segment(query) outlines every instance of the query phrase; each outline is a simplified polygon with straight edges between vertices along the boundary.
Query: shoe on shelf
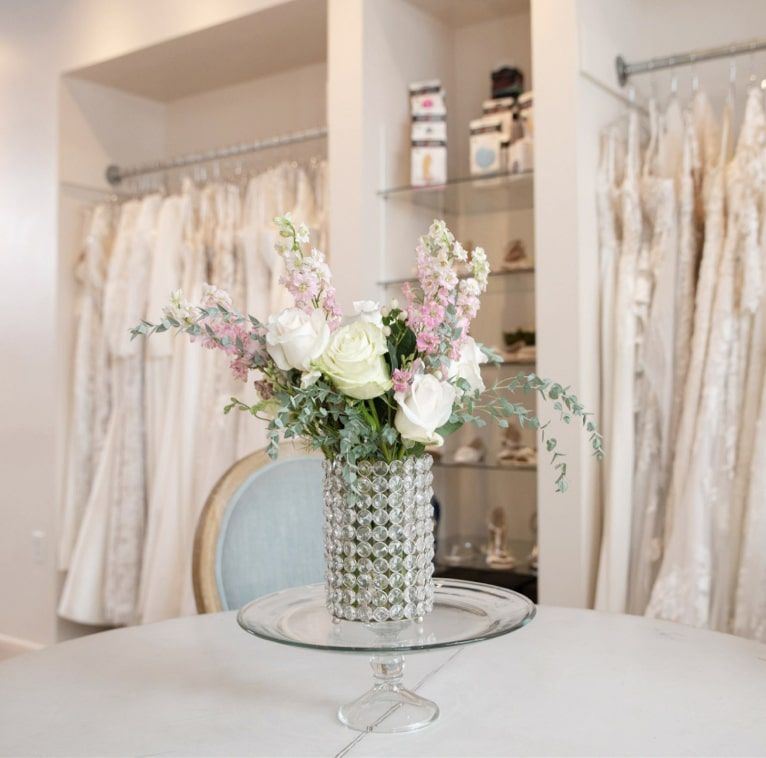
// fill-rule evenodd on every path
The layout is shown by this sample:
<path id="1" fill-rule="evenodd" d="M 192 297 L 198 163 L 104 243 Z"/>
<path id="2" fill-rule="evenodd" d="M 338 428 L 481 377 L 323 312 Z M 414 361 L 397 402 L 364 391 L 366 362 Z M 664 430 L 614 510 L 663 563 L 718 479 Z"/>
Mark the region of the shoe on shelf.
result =
<path id="1" fill-rule="evenodd" d="M 453 461 L 456 463 L 479 463 L 483 461 L 485 456 L 485 447 L 483 442 L 479 437 L 475 437 L 471 442 L 458 448 L 454 455 Z"/>
<path id="2" fill-rule="evenodd" d="M 509 448 L 505 448 L 498 453 L 497 459 L 498 463 L 513 465 L 532 465 L 537 463 L 537 454 L 535 449 L 527 446 L 523 446 L 513 449 Z"/>
<path id="3" fill-rule="evenodd" d="M 533 260 L 527 256 L 523 240 L 517 239 L 509 243 L 507 250 L 502 263 L 502 269 L 506 271 L 512 271 L 520 269 L 524 269 L 533 267 Z"/>

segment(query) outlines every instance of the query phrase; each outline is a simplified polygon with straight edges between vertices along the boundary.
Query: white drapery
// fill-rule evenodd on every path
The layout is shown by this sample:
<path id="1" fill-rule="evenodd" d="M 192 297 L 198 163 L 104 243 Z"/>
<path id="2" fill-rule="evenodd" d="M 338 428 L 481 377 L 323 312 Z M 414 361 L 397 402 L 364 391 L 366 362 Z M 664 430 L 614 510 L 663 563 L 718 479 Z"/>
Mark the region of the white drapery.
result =
<path id="1" fill-rule="evenodd" d="M 604 524 L 595 607 L 616 612 L 630 611 L 766 640 L 766 425 L 764 275 L 766 260 L 766 122 L 761 91 L 754 89 L 749 93 L 735 150 L 730 149 L 731 113 L 728 103 L 718 119 L 702 91 L 685 105 L 674 95 L 662 114 L 651 104 L 648 145 L 641 158 L 640 224 L 635 229 L 633 208 L 625 204 L 625 191 L 633 182 L 637 115 L 630 116 L 627 138 L 613 129 L 605 136 L 598 186 L 602 283 L 602 413 L 608 424 L 604 483 Z M 623 168 L 616 145 L 628 144 Z M 609 201 L 619 183 L 622 202 Z"/>
<path id="2" fill-rule="evenodd" d="M 229 291 L 237 308 L 263 319 L 286 301 L 272 248 L 276 238 L 272 217 L 288 210 L 311 227 L 313 243 L 324 239 L 325 161 L 303 166 L 286 162 L 252 177 L 245 187 L 218 181 L 199 188 L 187 181 L 176 195 L 153 194 L 114 207 L 103 205 L 94 208 L 84 236 L 76 348 L 71 429 L 59 551 L 59 567 L 68 571 L 59 607 L 61 616 L 86 624 L 115 625 L 154 621 L 195 612 L 190 567 L 197 518 L 214 483 L 234 461 L 264 445 L 265 429 L 260 421 L 238 414 L 223 415 L 222 408 L 233 394 L 252 401 L 252 388 L 233 382 L 224 357 L 167 335 L 150 340 L 130 340 L 129 329 L 143 319 L 157 321 L 173 290 L 181 288 L 192 302 L 198 301 L 205 282 Z"/>

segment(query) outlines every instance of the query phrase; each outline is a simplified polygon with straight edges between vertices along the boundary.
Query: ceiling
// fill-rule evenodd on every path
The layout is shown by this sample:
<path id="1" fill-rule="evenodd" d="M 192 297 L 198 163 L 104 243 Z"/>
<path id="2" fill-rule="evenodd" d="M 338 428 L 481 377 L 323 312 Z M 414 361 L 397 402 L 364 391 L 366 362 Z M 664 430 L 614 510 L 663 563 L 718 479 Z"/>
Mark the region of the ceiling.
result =
<path id="1" fill-rule="evenodd" d="M 438 18 L 450 26 L 457 27 L 483 22 L 498 17 L 530 12 L 530 0 L 407 0 L 413 5 Z"/>
<path id="2" fill-rule="evenodd" d="M 132 52 L 128 54 L 70 72 L 68 75 L 118 89 L 157 101 L 166 102 L 233 84 L 326 60 L 327 17 L 326 0 L 291 0 L 238 19 Z"/>

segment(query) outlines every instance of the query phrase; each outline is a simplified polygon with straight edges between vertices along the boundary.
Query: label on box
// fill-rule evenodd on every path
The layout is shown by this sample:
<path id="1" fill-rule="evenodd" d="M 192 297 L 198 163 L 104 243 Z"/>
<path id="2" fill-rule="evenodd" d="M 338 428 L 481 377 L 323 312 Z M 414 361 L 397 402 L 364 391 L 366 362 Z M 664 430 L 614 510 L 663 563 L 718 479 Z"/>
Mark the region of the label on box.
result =
<path id="1" fill-rule="evenodd" d="M 475 120 L 470 123 L 470 166 L 472 174 L 480 174 L 495 173 L 504 170 L 502 148 L 503 142 L 507 142 L 503 130 L 502 119 L 496 116 L 488 116 Z"/>
<path id="2" fill-rule="evenodd" d="M 446 122 L 443 117 L 422 117 L 412 119 L 411 138 L 413 142 L 432 141 L 446 142 L 447 137 Z"/>
<path id="3" fill-rule="evenodd" d="M 411 185 L 416 186 L 425 186 L 445 183 L 447 179 L 447 150 L 445 142 L 426 142 L 413 142 L 411 149 Z"/>
<path id="4" fill-rule="evenodd" d="M 444 91 L 439 80 L 431 80 L 427 81 L 413 83 L 409 85 L 410 104 L 411 116 L 426 116 L 430 115 L 439 116 L 446 116 L 446 104 Z"/>

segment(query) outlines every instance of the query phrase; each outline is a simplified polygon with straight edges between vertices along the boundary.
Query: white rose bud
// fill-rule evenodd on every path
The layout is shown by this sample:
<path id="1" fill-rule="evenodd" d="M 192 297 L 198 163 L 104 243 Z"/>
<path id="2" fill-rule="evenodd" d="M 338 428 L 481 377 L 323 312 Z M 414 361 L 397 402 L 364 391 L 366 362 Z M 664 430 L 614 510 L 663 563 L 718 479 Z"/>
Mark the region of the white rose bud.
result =
<path id="1" fill-rule="evenodd" d="M 317 365 L 338 390 L 355 399 L 368 399 L 377 397 L 385 393 L 392 385 L 387 364 L 384 357 L 387 351 L 387 344 L 382 329 L 373 322 L 358 320 L 339 329 L 333 333 L 328 346 Z"/>
<path id="2" fill-rule="evenodd" d="M 484 392 L 485 386 L 481 374 L 480 364 L 486 363 L 488 359 L 472 337 L 466 337 L 461 349 L 459 360 L 450 362 L 448 373 L 448 379 L 462 378 L 469 383 L 472 392 Z"/>
<path id="3" fill-rule="evenodd" d="M 419 374 L 414 377 L 409 392 L 394 394 L 399 407 L 395 419 L 395 426 L 403 438 L 428 445 L 442 445 L 445 440 L 435 431 L 449 421 L 456 396 L 455 388 L 447 382 L 442 381 L 430 374 Z"/>
<path id="4" fill-rule="evenodd" d="M 381 327 L 383 326 L 381 309 L 379 303 L 369 300 L 363 300 L 353 302 L 354 311 L 358 315 L 359 320 L 371 323 Z"/>
<path id="5" fill-rule="evenodd" d="M 280 370 L 297 369 L 304 372 L 309 370 L 312 363 L 320 357 L 330 340 L 330 330 L 323 310 L 317 309 L 310 315 L 296 308 L 286 308 L 277 315 L 269 316 L 266 338 L 268 352 Z"/>

